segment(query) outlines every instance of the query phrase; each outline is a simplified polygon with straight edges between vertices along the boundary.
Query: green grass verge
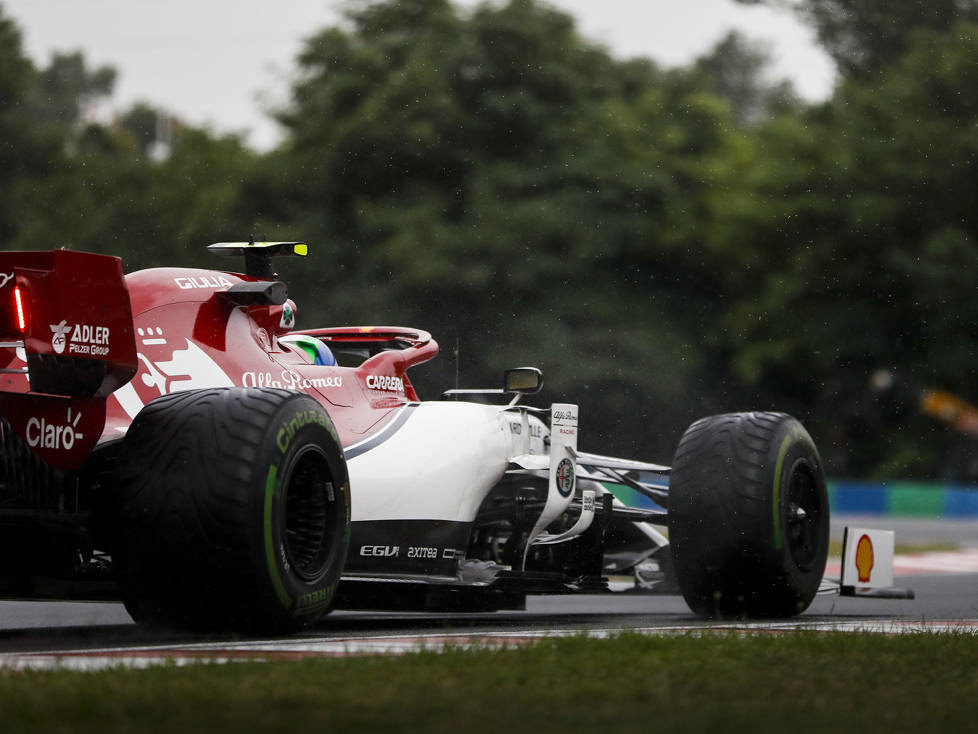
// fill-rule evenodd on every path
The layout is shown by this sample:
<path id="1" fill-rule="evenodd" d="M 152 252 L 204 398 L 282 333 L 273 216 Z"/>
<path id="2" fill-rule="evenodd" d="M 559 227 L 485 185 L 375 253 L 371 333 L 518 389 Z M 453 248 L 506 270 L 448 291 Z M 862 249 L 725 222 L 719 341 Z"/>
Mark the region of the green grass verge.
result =
<path id="1" fill-rule="evenodd" d="M 4 732 L 100 732 L 384 732 L 539 734 L 543 732 L 778 732 L 959 732 L 973 730 L 978 692 L 978 637 L 969 633 L 893 635 L 800 632 L 784 635 L 705 634 L 668 637 L 623 636 L 612 640 L 572 639 L 547 640 L 535 646 L 500 650 L 460 650 L 393 657 L 310 659 L 294 662 L 245 663 L 95 672 L 0 672 L 0 719 Z"/>

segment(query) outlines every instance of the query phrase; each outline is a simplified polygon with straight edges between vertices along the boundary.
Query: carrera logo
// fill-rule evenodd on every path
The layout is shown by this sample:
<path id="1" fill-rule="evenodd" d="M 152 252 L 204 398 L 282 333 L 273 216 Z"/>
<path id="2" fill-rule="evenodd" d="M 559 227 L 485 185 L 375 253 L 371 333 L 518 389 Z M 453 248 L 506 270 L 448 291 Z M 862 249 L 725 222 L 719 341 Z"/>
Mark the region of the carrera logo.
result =
<path id="1" fill-rule="evenodd" d="M 10 281 L 14 278 L 15 273 L 11 272 L 12 273 L 0 273 L 0 288 L 2 288 Z"/>
<path id="2" fill-rule="evenodd" d="M 368 375 L 366 379 L 366 386 L 371 389 L 392 392 L 404 392 L 404 386 L 402 378 L 394 376 L 380 375 Z"/>
<path id="3" fill-rule="evenodd" d="M 194 277 L 180 277 L 174 278 L 174 283 L 181 289 L 206 289 L 229 288 L 233 285 L 230 280 L 222 276 L 198 276 Z"/>
<path id="4" fill-rule="evenodd" d="M 108 327 L 83 324 L 69 325 L 64 319 L 58 324 L 49 326 L 52 332 L 52 347 L 57 354 L 62 354 L 67 350 L 68 354 L 103 356 L 109 353 L 110 331 Z"/>
<path id="5" fill-rule="evenodd" d="M 70 451 L 74 445 L 75 441 L 83 438 L 83 434 L 76 430 L 82 415 L 80 411 L 72 418 L 72 408 L 68 408 L 67 419 L 65 424 L 48 423 L 46 419 L 33 417 L 28 420 L 26 428 L 26 438 L 28 445 L 32 448 L 40 448 Z"/>

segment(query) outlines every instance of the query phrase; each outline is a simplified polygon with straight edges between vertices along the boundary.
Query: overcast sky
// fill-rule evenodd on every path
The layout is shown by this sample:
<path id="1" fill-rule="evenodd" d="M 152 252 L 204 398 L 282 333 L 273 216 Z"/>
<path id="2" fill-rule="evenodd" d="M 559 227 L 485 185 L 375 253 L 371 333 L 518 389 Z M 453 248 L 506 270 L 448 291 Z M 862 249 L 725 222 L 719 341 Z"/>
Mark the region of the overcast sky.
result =
<path id="1" fill-rule="evenodd" d="M 82 50 L 90 66 L 109 64 L 120 72 L 112 105 L 121 110 L 140 100 L 172 111 L 184 120 L 220 131 L 246 132 L 249 144 L 263 150 L 276 143 L 279 131 L 263 110 L 288 98 L 288 81 L 303 40 L 321 28 L 336 23 L 346 0 L 65 0 L 0 0 L 5 15 L 12 17 L 23 32 L 25 51 L 42 67 L 54 51 Z M 575 15 L 582 35 L 607 47 L 617 57 L 645 56 L 665 65 L 683 65 L 707 51 L 732 28 L 769 44 L 774 76 L 792 78 L 799 93 L 812 100 L 827 96 L 834 80 L 831 64 L 815 46 L 811 33 L 787 13 L 739 5 L 731 0 L 550 0 L 550 4 Z M 457 5 L 472 7 L 482 0 L 456 0 Z"/>

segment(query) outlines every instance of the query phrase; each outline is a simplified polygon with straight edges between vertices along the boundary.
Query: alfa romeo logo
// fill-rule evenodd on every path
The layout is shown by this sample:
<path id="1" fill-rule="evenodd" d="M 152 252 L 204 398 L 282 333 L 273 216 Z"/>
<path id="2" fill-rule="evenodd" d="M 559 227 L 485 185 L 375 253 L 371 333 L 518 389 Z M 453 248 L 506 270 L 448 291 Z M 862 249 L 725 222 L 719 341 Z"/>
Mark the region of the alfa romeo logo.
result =
<path id="1" fill-rule="evenodd" d="M 573 489 L 574 481 L 574 466 L 571 460 L 564 458 L 558 464 L 555 477 L 556 487 L 561 495 L 565 497 L 569 496 Z"/>

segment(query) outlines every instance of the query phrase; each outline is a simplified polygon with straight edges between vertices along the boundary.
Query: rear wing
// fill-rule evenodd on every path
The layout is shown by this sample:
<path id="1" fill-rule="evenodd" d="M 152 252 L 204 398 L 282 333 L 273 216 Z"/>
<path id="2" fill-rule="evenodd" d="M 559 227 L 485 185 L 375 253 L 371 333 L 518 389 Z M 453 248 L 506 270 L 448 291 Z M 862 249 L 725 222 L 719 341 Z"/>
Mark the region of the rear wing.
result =
<path id="1" fill-rule="evenodd" d="M 97 440 L 104 420 L 104 402 L 112 392 L 132 379 L 138 367 L 129 295 L 120 258 L 63 250 L 40 252 L 0 252 L 0 414 L 37 454 L 54 465 L 69 468 L 80 462 Z"/>

